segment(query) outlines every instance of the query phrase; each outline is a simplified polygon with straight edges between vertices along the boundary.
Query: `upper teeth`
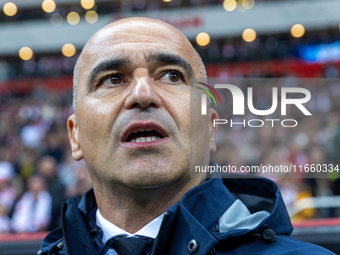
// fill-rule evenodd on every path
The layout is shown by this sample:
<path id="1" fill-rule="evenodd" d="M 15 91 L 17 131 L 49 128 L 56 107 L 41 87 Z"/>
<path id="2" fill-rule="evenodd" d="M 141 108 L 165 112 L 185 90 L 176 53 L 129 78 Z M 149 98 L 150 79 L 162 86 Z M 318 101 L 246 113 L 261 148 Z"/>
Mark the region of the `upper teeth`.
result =
<path id="1" fill-rule="evenodd" d="M 151 137 L 142 137 L 130 140 L 132 141 L 130 142 L 147 142 L 157 140 L 161 138 L 159 137 L 153 136 Z"/>
<path id="2" fill-rule="evenodd" d="M 134 133 L 147 131 L 153 131 L 153 129 L 145 128 L 147 129 L 139 129 L 135 131 L 132 132 Z"/>

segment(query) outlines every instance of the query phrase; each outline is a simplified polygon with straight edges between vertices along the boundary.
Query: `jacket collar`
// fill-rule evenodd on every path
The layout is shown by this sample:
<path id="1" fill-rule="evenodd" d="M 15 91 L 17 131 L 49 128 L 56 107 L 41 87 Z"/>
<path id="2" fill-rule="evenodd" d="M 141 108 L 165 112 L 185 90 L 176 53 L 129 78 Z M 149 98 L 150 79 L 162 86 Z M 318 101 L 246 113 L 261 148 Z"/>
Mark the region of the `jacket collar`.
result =
<path id="1" fill-rule="evenodd" d="M 261 228 L 265 225 L 271 228 L 277 234 L 284 234 L 289 235 L 292 231 L 292 227 L 280 193 L 276 184 L 270 180 L 259 178 L 246 179 L 242 176 L 235 176 L 235 178 L 213 178 L 187 192 L 180 201 L 171 206 L 165 214 L 159 234 L 155 242 L 153 249 L 155 255 L 162 254 L 180 254 L 185 251 L 187 254 L 187 247 L 190 241 L 194 239 L 200 244 L 199 248 L 195 254 L 207 254 L 218 242 L 225 241 L 237 237 L 245 236 L 249 233 L 254 232 L 259 232 Z M 74 197 L 69 199 L 63 206 L 63 216 L 64 234 L 67 247 L 71 250 L 72 254 L 98 254 L 98 249 L 91 240 L 91 232 L 84 222 L 88 222 L 88 216 L 97 206 L 93 191 L 92 189 L 85 194 L 77 207 Z M 217 226 L 220 216 L 235 202 L 235 198 L 240 199 L 247 207 L 251 214 L 261 210 L 269 211 L 270 215 L 261 222 L 258 226 L 253 229 L 237 229 L 224 233 L 220 233 Z"/>
<path id="2" fill-rule="evenodd" d="M 237 238 L 247 242 L 252 233 L 257 238 L 265 226 L 269 227 L 277 234 L 290 235 L 293 229 L 285 206 L 277 184 L 267 179 L 257 178 L 245 179 L 244 176 L 235 175 L 234 178 L 214 178 L 209 180 L 186 193 L 180 202 L 173 205 L 168 211 L 168 219 L 165 219 L 158 237 L 159 244 L 154 248 L 155 254 L 174 254 L 186 254 L 189 242 L 193 239 L 202 244 L 195 254 L 206 254 L 218 243 L 222 241 L 233 241 Z M 235 201 L 235 198 L 240 199 L 252 214 L 261 211 L 267 211 L 270 215 L 264 218 L 255 228 L 247 229 L 235 229 L 225 233 L 221 233 L 218 226 L 220 217 L 226 212 Z"/>
<path id="3" fill-rule="evenodd" d="M 189 242 L 194 239 L 200 244 L 198 251 L 194 254 L 207 254 L 218 242 L 217 238 L 210 232 L 219 216 L 223 214 L 227 209 L 235 200 L 229 191 L 222 183 L 222 179 L 211 179 L 196 187 L 185 194 L 180 202 L 176 203 L 167 211 L 168 215 L 165 218 L 154 247 L 154 254 L 186 254 Z M 177 245 L 170 245 L 174 243 Z"/>
<path id="4" fill-rule="evenodd" d="M 254 229 L 251 231 L 259 231 L 264 226 L 270 227 L 276 234 L 290 235 L 293 230 L 291 222 L 280 191 L 277 184 L 269 179 L 259 178 L 246 178 L 243 177 L 239 178 L 226 178 L 222 180 L 224 184 L 229 190 L 234 197 L 240 199 L 252 214 L 253 213 L 263 210 L 267 211 L 271 214 L 266 218 Z M 240 177 L 240 175 L 235 175 L 235 177 Z"/>

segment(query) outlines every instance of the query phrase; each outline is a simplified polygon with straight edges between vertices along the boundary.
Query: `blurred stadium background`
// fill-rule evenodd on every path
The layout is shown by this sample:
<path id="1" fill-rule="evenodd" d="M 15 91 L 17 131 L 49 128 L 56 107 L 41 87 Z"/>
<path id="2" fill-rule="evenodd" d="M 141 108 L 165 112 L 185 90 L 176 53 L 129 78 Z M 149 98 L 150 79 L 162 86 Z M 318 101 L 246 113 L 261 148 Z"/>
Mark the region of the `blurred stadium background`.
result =
<path id="1" fill-rule="evenodd" d="M 72 71 L 81 49 L 94 32 L 112 21 L 131 16 L 144 16 L 160 19 L 176 27 L 188 37 L 205 62 L 208 76 L 217 78 L 234 77 L 268 78 L 275 77 L 327 78 L 334 79 L 339 77 L 340 65 L 340 0 L 283 1 L 273 0 L 106 0 L 15 0 L 11 2 L 0 0 L 0 110 L 0 254 L 36 254 L 39 244 L 48 231 L 58 226 L 61 201 L 74 194 L 78 199 L 91 185 L 84 162 L 76 162 L 71 158 L 66 129 L 66 119 L 72 112 Z M 304 123 L 306 132 L 286 134 L 286 154 L 275 154 L 276 133 L 259 134 L 266 139 L 257 156 L 250 159 L 242 157 L 242 152 L 247 148 L 252 148 L 253 144 L 235 142 L 235 139 L 248 135 L 246 129 L 236 130 L 228 136 L 236 138 L 227 141 L 230 148 L 230 154 L 215 155 L 222 161 L 236 165 L 257 164 L 268 158 L 300 164 L 313 163 L 340 163 L 340 114 L 339 109 L 340 83 L 335 82 L 329 90 L 321 88 L 314 90 L 321 103 L 324 119 L 318 123 Z M 340 253 L 340 179 L 338 175 L 317 179 L 308 179 L 305 175 L 298 179 L 283 179 L 278 181 L 295 225 L 294 237 L 318 244 Z"/>

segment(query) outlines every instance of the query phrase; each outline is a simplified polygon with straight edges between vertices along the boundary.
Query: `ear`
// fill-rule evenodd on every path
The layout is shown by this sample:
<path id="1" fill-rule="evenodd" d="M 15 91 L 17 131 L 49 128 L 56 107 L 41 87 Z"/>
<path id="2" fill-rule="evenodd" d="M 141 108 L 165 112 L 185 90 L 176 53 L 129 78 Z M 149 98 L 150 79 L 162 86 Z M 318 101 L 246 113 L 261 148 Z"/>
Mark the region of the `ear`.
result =
<path id="1" fill-rule="evenodd" d="M 215 137 L 217 129 L 217 125 L 216 124 L 214 128 L 214 120 L 217 119 L 218 119 L 218 114 L 214 108 L 209 107 L 208 112 L 209 112 L 208 117 L 209 115 L 209 136 L 210 152 L 212 153 L 216 151 L 216 146 Z"/>
<path id="2" fill-rule="evenodd" d="M 73 114 L 68 118 L 67 123 L 67 125 L 69 140 L 71 146 L 72 152 L 72 158 L 78 161 L 82 159 L 83 158 L 83 154 L 81 148 L 80 149 L 79 136 L 79 130 L 77 124 L 77 119 L 75 114 Z"/>

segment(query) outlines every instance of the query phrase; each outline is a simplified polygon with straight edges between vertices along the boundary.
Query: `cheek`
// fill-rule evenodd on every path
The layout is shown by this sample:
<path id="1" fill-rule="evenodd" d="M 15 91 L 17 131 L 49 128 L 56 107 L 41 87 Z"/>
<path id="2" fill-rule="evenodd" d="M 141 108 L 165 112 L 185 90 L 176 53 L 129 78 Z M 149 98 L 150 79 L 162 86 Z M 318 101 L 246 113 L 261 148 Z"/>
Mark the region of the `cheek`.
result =
<path id="1" fill-rule="evenodd" d="M 209 138 L 210 140 L 209 132 L 209 125 L 210 121 L 209 118 L 209 114 L 205 115 L 201 115 L 201 102 L 200 98 L 201 94 L 198 93 L 197 95 L 192 93 L 191 95 L 192 97 L 190 108 L 191 109 L 190 114 L 190 118 L 191 122 L 190 126 L 191 148 L 194 150 L 199 148 L 197 147 L 206 148 L 209 146 Z"/>
<path id="2" fill-rule="evenodd" d="M 83 116 L 83 121 L 86 125 L 86 127 L 90 132 L 96 131 L 99 129 L 106 132 L 111 130 L 115 120 L 121 109 L 121 104 L 118 99 L 114 98 L 106 98 L 105 100 L 96 98 L 88 98 L 84 103 L 84 108 L 82 112 L 87 113 L 87 114 Z M 99 132 L 93 132 L 99 135 L 103 135 Z"/>
<path id="3" fill-rule="evenodd" d="M 182 116 L 181 120 L 183 124 L 183 132 L 185 132 L 184 135 L 190 139 L 190 130 L 191 126 L 190 111 L 190 103 L 187 99 L 182 105 L 181 116 Z"/>
<path id="4" fill-rule="evenodd" d="M 182 137 L 182 139 L 186 140 L 190 138 L 190 100 L 188 96 L 189 95 L 183 94 L 185 95 L 177 95 L 177 97 L 170 97 L 172 96 L 167 97 L 167 103 L 164 103 L 165 107 L 176 123 L 179 132 Z"/>
<path id="5" fill-rule="evenodd" d="M 200 108 L 200 100 L 193 100 L 191 103 L 188 94 L 184 93 L 181 95 L 179 95 L 175 98 L 168 97 L 169 101 L 166 101 L 170 103 L 166 107 L 174 119 L 176 123 L 180 133 L 182 140 L 185 144 L 193 149 L 197 149 L 199 147 L 204 147 L 209 146 L 209 119 L 208 115 L 201 115 Z"/>
<path id="6" fill-rule="evenodd" d="M 111 139 L 113 126 L 119 112 L 119 104 L 113 104 L 114 100 L 102 100 L 94 98 L 87 98 L 83 100 L 83 104 L 77 109 L 77 117 L 79 125 L 79 136 L 82 147 L 82 149 L 85 153 L 90 150 L 90 153 L 94 153 L 94 154 L 98 151 L 98 147 L 103 148 Z"/>

